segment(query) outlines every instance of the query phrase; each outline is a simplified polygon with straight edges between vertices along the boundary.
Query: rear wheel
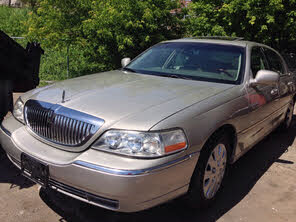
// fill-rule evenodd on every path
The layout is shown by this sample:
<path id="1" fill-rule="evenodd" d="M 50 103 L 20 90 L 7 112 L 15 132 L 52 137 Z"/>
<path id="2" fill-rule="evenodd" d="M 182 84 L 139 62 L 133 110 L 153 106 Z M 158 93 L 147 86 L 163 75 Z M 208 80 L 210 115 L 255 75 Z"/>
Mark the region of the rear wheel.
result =
<path id="1" fill-rule="evenodd" d="M 221 135 L 221 136 L 211 139 L 207 144 L 202 150 L 201 154 L 192 178 L 189 191 L 187 197 L 191 206 L 195 208 L 198 207 L 205 207 L 211 204 L 215 200 L 217 195 L 223 188 L 228 168 L 228 162 L 230 155 L 230 145 L 229 140 L 227 135 Z"/>
<path id="2" fill-rule="evenodd" d="M 287 130 L 291 127 L 292 123 L 294 108 L 294 104 L 292 101 L 289 105 L 289 106 L 286 113 L 284 121 L 281 126 L 282 131 L 283 130 Z"/>

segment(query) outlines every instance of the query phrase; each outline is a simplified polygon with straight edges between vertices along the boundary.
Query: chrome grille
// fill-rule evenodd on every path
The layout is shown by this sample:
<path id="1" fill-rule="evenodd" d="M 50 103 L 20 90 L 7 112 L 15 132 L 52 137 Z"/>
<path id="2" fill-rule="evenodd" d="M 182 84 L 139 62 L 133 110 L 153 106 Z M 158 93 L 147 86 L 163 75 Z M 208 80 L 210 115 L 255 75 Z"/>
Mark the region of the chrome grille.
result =
<path id="1" fill-rule="evenodd" d="M 67 108 L 60 105 L 47 103 L 34 100 L 30 100 L 26 102 L 24 111 L 26 123 L 32 131 L 36 134 L 41 137 L 57 144 L 69 146 L 79 146 L 83 144 L 89 140 L 97 131 L 103 124 L 105 122 L 103 120 L 84 113 Z"/>

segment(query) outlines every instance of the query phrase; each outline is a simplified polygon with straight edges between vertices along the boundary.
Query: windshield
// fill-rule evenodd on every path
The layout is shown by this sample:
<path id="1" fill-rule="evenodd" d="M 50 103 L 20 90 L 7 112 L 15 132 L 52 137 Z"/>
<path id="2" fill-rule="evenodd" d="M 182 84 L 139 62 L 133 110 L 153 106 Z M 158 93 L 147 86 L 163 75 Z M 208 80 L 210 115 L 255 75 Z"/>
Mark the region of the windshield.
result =
<path id="1" fill-rule="evenodd" d="M 243 47 L 228 45 L 223 45 L 207 43 L 169 42 L 171 43 L 161 43 L 149 49 L 139 56 L 126 67 L 127 70 L 145 74 L 164 76 L 168 77 L 189 79 L 205 81 L 218 82 L 234 84 L 240 84 L 242 77 L 242 72 L 244 69 L 244 63 L 245 51 Z"/>

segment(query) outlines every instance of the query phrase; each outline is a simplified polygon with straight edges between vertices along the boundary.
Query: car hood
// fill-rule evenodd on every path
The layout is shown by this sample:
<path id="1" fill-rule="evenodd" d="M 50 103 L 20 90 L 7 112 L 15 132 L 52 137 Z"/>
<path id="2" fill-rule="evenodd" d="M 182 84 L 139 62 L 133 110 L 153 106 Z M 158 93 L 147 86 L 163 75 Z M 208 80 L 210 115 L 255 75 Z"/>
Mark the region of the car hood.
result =
<path id="1" fill-rule="evenodd" d="M 90 75 L 55 83 L 55 84 L 33 90 L 25 94 L 22 98 L 25 103 L 28 99 L 32 99 L 57 104 L 95 116 L 99 117 L 105 120 L 105 124 L 109 127 L 139 130 L 148 130 L 157 123 L 163 119 L 191 105 L 206 99 L 233 87 L 233 85 L 187 80 L 170 78 L 126 72 L 119 70 Z M 65 93 L 65 98 L 62 104 L 63 90 Z"/>

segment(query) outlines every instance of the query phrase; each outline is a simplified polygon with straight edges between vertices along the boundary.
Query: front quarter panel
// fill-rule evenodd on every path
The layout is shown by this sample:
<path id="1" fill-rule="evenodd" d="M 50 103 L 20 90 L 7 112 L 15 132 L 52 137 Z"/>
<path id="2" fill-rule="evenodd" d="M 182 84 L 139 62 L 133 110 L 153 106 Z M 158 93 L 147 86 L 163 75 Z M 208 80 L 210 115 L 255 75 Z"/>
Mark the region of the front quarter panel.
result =
<path id="1" fill-rule="evenodd" d="M 202 148 L 211 135 L 222 126 L 226 124 L 232 125 L 235 128 L 236 134 L 248 127 L 248 101 L 245 89 L 242 84 L 232 88 L 222 93 L 193 105 L 192 106 L 173 115 L 155 125 L 151 130 L 161 130 L 170 128 L 179 127 L 184 130 L 189 142 L 189 149 L 185 152 L 189 153 L 201 151 Z"/>

